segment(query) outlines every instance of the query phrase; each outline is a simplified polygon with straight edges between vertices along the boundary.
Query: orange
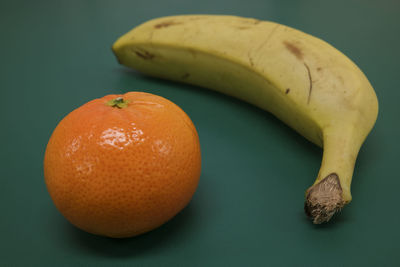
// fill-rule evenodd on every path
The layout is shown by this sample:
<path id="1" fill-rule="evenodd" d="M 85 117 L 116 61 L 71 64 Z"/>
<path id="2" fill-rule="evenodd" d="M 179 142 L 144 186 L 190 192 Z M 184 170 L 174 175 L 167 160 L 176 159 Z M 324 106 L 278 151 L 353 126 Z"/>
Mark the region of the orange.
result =
<path id="1" fill-rule="evenodd" d="M 201 156 L 198 134 L 192 122 L 185 112 L 172 102 L 160 96 L 141 92 L 130 92 L 123 95 L 109 95 L 99 99 L 92 100 L 68 114 L 57 126 L 51 136 L 46 149 L 44 160 L 44 175 L 48 191 L 55 205 L 65 218 L 80 229 L 94 234 L 120 238 L 138 235 L 159 227 L 180 212 L 190 201 L 197 187 L 201 169 Z"/>

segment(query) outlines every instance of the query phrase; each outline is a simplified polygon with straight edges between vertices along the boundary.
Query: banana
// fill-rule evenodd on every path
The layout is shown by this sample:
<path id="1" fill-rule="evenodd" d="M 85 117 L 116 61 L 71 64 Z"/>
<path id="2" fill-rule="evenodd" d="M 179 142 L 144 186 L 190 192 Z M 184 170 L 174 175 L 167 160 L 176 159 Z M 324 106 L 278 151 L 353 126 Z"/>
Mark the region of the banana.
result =
<path id="1" fill-rule="evenodd" d="M 315 182 L 305 192 L 305 210 L 315 224 L 326 222 L 352 200 L 350 189 L 355 163 L 359 150 L 375 123 L 378 112 L 378 102 L 374 89 L 364 74 L 352 61 L 339 51 L 324 41 L 301 31 L 277 23 L 227 15 L 180 15 L 153 19 L 138 26 L 122 36 L 113 44 L 112 49 L 120 64 L 137 70 L 148 75 L 196 85 L 214 90 L 241 99 L 273 114 L 310 141 L 323 148 L 322 163 Z"/>

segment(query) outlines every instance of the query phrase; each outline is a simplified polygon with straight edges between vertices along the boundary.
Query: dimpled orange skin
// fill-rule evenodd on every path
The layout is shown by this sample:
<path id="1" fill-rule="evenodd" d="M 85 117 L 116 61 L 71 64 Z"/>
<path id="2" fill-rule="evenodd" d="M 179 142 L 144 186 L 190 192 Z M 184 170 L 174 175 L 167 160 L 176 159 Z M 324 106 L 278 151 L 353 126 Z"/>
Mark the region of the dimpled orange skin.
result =
<path id="1" fill-rule="evenodd" d="M 54 204 L 67 220 L 79 228 L 93 234 L 119 238 L 136 236 L 156 228 L 171 219 L 189 203 L 197 187 L 201 169 L 201 156 L 198 134 L 192 122 L 185 112 L 169 100 L 152 94 L 139 92 L 130 92 L 123 95 L 110 95 L 91 101 L 68 114 L 56 127 L 47 145 L 44 161 L 44 173 L 46 185 Z M 121 97 L 129 103 L 123 108 L 108 106 L 107 101 Z"/>

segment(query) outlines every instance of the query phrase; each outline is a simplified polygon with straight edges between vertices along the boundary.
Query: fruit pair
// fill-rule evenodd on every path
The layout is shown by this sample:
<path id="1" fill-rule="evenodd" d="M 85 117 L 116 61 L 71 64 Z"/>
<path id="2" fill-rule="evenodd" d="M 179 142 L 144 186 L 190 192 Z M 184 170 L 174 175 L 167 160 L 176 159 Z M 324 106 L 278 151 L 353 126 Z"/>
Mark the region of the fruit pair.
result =
<path id="1" fill-rule="evenodd" d="M 120 63 L 149 75 L 206 87 L 243 100 L 270 112 L 315 144 L 324 148 L 321 166 L 315 183 L 306 191 L 305 210 L 316 224 L 328 221 L 338 211 L 351 200 L 350 186 L 356 159 L 360 148 L 376 121 L 378 110 L 378 102 L 373 88 L 361 70 L 347 57 L 327 43 L 317 38 L 286 26 L 271 22 L 231 16 L 187 15 L 160 18 L 148 21 L 119 38 L 113 46 L 113 50 Z M 113 96 L 91 102 L 70 114 L 58 127 L 50 140 L 45 159 L 45 176 L 50 193 L 59 209 L 71 222 L 90 232 L 112 236 L 131 236 L 153 229 L 173 216 L 187 204 L 195 190 L 200 172 L 200 150 L 196 131 L 190 119 L 178 108 L 168 101 L 144 94 L 127 94 L 123 99 Z M 159 112 L 166 107 L 168 115 L 162 117 L 147 115 Z M 154 147 L 158 152 L 155 160 L 151 151 Z M 142 144 L 150 141 L 150 147 Z M 165 163 L 157 165 L 158 160 Z M 136 124 L 137 117 L 141 122 Z"/>

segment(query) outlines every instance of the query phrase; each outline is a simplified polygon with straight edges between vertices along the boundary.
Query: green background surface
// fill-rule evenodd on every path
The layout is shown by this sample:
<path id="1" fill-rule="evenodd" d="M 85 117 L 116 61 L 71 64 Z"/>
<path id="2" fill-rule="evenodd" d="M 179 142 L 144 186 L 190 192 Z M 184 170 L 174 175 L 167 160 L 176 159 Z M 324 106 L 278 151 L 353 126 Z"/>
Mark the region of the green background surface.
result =
<path id="1" fill-rule="evenodd" d="M 0 5 L 0 57 L 1 123 L 0 232 L 0 266 L 7 266 L 233 266 L 400 266 L 399 152 L 400 148 L 399 98 L 400 1 L 392 0 L 343 0 L 331 1 L 235 0 L 227 1 L 205 0 L 193 2 L 180 0 L 168 1 L 2 1 Z M 361 150 L 356 166 L 352 188 L 353 201 L 333 222 L 314 227 L 303 213 L 304 191 L 311 185 L 318 172 L 322 151 L 269 114 L 242 102 L 208 90 L 144 77 L 117 64 L 110 47 L 118 37 L 140 23 L 155 17 L 187 13 L 230 14 L 275 21 L 294 27 L 324 39 L 346 54 L 360 66 L 373 85 L 379 98 L 380 110 L 377 123 Z M 135 238 L 117 240 L 90 235 L 71 226 L 54 207 L 44 183 L 42 162 L 47 141 L 58 122 L 68 113 L 91 99 L 135 90 L 146 91 L 164 96 L 182 107 L 195 123 L 201 140 L 203 165 L 200 184 L 191 204 L 172 220 L 157 230 Z"/>

